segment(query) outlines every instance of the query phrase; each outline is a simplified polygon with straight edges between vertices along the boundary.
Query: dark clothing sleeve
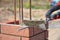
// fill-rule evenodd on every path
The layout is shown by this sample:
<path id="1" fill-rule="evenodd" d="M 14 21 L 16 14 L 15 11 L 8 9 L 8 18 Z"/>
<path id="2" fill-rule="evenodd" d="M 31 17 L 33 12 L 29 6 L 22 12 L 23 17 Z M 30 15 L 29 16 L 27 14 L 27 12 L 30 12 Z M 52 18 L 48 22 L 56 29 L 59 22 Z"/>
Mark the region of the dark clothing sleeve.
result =
<path id="1" fill-rule="evenodd" d="M 50 17 L 52 13 L 53 12 L 60 9 L 60 5 L 56 6 L 54 6 L 49 10 L 48 11 L 46 14 L 46 17 L 49 18 L 50 18 Z"/>

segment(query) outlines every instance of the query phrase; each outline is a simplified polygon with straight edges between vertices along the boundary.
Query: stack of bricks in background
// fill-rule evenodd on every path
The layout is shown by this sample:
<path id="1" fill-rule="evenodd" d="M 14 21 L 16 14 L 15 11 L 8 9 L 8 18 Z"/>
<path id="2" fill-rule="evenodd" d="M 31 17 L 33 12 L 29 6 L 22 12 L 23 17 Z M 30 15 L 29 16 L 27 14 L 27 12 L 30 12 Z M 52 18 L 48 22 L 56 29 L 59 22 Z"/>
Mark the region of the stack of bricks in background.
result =
<path id="1" fill-rule="evenodd" d="M 0 40 L 45 40 L 46 37 L 44 36 L 47 34 L 44 34 L 44 30 L 38 29 L 40 28 L 32 27 L 21 30 L 16 30 L 21 27 L 17 26 L 12 26 L 2 25 L 1 28 Z"/>

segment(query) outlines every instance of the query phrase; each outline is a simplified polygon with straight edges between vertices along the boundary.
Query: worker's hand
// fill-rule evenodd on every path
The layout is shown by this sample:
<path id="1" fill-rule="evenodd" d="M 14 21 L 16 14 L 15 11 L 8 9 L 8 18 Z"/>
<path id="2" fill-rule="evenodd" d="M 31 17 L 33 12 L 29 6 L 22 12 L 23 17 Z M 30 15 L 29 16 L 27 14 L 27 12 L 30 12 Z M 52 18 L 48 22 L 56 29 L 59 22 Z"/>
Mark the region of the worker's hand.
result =
<path id="1" fill-rule="evenodd" d="M 46 21 L 50 21 L 50 18 L 46 18 Z"/>
<path id="2" fill-rule="evenodd" d="M 50 12 L 47 12 L 46 15 L 46 20 L 49 21 L 50 21 L 51 17 L 50 16 Z"/>

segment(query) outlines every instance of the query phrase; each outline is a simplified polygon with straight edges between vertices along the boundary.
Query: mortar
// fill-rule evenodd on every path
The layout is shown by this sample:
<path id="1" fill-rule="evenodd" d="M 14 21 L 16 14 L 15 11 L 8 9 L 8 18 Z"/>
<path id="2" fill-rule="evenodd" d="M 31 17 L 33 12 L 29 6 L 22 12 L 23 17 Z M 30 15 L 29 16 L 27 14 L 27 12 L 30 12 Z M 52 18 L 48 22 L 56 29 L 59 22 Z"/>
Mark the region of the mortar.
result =
<path id="1" fill-rule="evenodd" d="M 42 29 L 46 29 L 45 26 L 45 22 L 42 20 L 23 20 L 23 22 L 26 26 L 30 27 L 34 26 L 32 27 L 36 27 Z"/>

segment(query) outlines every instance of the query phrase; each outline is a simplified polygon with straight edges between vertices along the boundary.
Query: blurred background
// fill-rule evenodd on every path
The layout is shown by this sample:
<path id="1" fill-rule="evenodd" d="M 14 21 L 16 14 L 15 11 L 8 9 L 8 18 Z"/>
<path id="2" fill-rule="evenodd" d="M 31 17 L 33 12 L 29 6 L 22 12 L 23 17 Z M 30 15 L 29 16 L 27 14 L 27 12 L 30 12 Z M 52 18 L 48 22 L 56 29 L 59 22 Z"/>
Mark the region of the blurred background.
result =
<path id="1" fill-rule="evenodd" d="M 43 20 L 45 17 L 45 15 L 47 11 L 50 7 L 50 5 L 49 0 L 32 0 L 31 2 L 32 6 L 31 4 L 32 11 L 31 9 L 32 15 L 32 19 L 39 20 L 42 18 Z M 0 0 L 0 22 L 5 22 L 11 20 L 11 19 L 14 20 L 14 2 L 15 0 Z M 30 0 L 23 0 L 23 8 L 24 18 L 29 18 L 29 15 L 30 11 L 29 13 L 30 9 L 29 10 L 30 6 Z M 19 20 L 19 0 L 16 0 L 16 16 L 16 20 Z M 20 4 L 21 4 L 21 3 L 20 2 Z"/>
<path id="2" fill-rule="evenodd" d="M 35 9 L 48 9 L 49 7 L 49 0 L 32 0 L 32 8 Z M 13 4 L 14 0 L 0 0 L 0 7 L 13 7 Z M 29 8 L 29 1 L 31 0 L 23 0 L 24 5 L 23 3 L 24 7 L 25 8 Z M 17 8 L 19 6 L 19 4 L 18 6 L 19 0 L 16 0 L 17 4 Z"/>

